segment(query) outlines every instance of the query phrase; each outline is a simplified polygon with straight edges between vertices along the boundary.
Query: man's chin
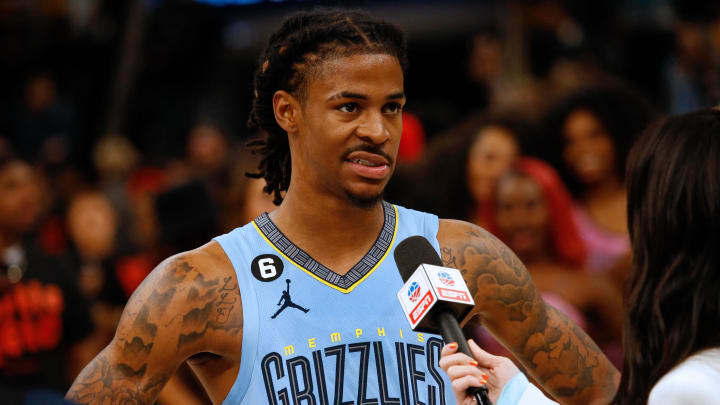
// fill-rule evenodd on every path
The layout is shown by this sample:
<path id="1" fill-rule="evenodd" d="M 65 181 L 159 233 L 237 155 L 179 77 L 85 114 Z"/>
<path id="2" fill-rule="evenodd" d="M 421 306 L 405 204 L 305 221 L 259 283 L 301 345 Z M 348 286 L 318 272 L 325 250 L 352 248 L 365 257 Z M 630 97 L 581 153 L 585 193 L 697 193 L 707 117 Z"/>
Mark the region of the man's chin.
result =
<path id="1" fill-rule="evenodd" d="M 354 193 L 348 190 L 344 190 L 349 203 L 354 206 L 360 208 L 364 209 L 368 209 L 372 208 L 382 200 L 383 196 L 383 192 L 375 194 L 364 194 Z"/>

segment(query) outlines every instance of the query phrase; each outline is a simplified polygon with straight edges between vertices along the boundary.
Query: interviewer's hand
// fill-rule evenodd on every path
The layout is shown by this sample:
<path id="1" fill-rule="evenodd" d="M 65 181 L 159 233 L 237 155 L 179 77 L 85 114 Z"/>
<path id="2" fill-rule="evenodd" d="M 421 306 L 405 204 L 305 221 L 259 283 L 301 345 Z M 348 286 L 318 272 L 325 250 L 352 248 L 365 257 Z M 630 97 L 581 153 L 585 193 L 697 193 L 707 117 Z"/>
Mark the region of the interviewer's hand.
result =
<path id="1" fill-rule="evenodd" d="M 520 370 L 511 361 L 504 357 L 492 355 L 481 349 L 473 340 L 469 340 L 468 345 L 475 359 L 457 351 L 457 343 L 450 343 L 443 348 L 441 353 L 440 366 L 450 377 L 458 405 L 475 405 L 474 398 L 466 393 L 468 388 L 486 386 L 492 403 L 496 403 L 504 387 Z"/>

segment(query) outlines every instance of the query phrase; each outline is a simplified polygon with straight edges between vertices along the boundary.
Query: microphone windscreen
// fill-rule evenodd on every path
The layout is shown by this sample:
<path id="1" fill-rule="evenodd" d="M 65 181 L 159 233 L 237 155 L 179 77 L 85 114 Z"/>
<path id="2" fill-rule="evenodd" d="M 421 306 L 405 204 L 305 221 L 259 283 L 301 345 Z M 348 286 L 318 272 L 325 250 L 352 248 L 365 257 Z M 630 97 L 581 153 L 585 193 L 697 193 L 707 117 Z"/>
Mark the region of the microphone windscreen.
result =
<path id="1" fill-rule="evenodd" d="M 433 247 L 427 239 L 421 236 L 412 236 L 405 239 L 398 244 L 394 251 L 394 257 L 403 281 L 405 283 L 418 267 L 422 264 L 426 264 L 442 266 L 442 261 Z"/>

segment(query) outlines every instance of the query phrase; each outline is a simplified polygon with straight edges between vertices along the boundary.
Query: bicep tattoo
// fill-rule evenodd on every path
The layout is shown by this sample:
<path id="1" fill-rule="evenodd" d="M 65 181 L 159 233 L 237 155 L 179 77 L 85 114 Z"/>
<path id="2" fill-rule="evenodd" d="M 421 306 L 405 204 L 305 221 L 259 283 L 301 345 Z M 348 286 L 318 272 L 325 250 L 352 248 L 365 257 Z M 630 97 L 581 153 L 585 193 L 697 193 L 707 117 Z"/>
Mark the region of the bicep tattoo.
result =
<path id="1" fill-rule="evenodd" d="M 239 337 L 243 324 L 238 285 L 232 277 L 207 277 L 182 256 L 168 261 L 162 270 L 148 277 L 133 295 L 123 315 L 115 340 L 82 371 L 68 393 L 67 398 L 81 404 L 101 404 L 108 403 L 147 404 L 152 403 L 181 361 L 195 352 L 196 343 L 212 331 Z"/>
<path id="2" fill-rule="evenodd" d="M 147 367 L 147 363 L 137 370 L 124 363 L 113 363 L 108 360 L 106 355 L 100 354 L 80 374 L 65 398 L 79 404 L 124 404 L 131 405 L 152 404 L 169 379 L 170 375 L 158 375 L 151 377 L 147 382 L 142 383 Z"/>

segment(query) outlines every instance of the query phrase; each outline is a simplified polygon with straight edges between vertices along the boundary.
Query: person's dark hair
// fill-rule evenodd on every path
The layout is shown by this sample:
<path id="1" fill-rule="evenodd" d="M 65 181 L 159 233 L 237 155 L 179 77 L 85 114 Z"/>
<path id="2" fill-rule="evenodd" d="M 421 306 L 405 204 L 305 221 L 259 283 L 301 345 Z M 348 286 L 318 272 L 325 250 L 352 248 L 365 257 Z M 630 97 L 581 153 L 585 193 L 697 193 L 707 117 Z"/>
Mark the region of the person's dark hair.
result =
<path id="1" fill-rule="evenodd" d="M 334 58 L 363 54 L 387 54 L 397 58 L 403 70 L 407 68 L 406 51 L 406 41 L 403 33 L 395 25 L 375 19 L 363 12 L 331 9 L 320 9 L 312 11 L 304 11 L 291 15 L 271 37 L 259 60 L 259 65 L 254 78 L 254 97 L 248 123 L 250 128 L 259 128 L 267 132 L 267 138 L 249 143 L 261 157 L 258 173 L 248 174 L 252 177 L 266 179 L 267 185 L 263 191 L 274 194 L 274 204 L 280 204 L 282 200 L 281 192 L 288 189 L 291 170 L 291 161 L 287 134 L 276 122 L 273 110 L 273 97 L 276 91 L 285 90 L 304 103 L 308 82 L 319 73 L 320 62 Z"/>
<path id="2" fill-rule="evenodd" d="M 546 118 L 543 127 L 543 132 L 548 142 L 544 144 L 543 157 L 559 170 L 564 182 L 573 195 L 580 196 L 584 190 L 584 187 L 566 165 L 563 158 L 564 144 L 565 146 L 564 128 L 567 118 L 574 112 L 581 109 L 591 112 L 599 121 L 612 141 L 616 157 L 616 171 L 619 178 L 623 181 L 627 155 L 634 141 L 653 119 L 654 111 L 650 104 L 638 92 L 616 83 L 608 83 L 580 89 L 561 100 L 551 109 Z"/>
<path id="3" fill-rule="evenodd" d="M 487 127 L 494 126 L 505 128 L 514 136 L 519 148 L 519 154 L 525 154 L 532 153 L 531 139 L 535 138 L 532 134 L 533 128 L 529 123 L 510 115 L 500 114 L 492 116 L 485 114 L 475 114 L 444 134 L 438 135 L 436 140 L 428 146 L 428 150 L 422 162 L 424 175 L 430 180 L 432 187 L 425 187 L 428 191 L 428 195 L 422 197 L 428 205 L 421 208 L 446 218 L 468 219 L 476 204 L 468 189 L 467 169 L 469 161 L 469 152 L 481 131 Z"/>
<path id="4" fill-rule="evenodd" d="M 632 243 L 633 267 L 628 286 L 624 339 L 624 363 L 620 386 L 614 404 L 646 404 L 651 388 L 663 375 L 690 355 L 705 348 L 720 346 L 720 295 L 717 290 L 720 283 L 720 138 L 720 111 L 708 109 L 668 118 L 649 128 L 633 148 L 628 161 L 627 175 L 628 193 L 628 225 Z"/>

